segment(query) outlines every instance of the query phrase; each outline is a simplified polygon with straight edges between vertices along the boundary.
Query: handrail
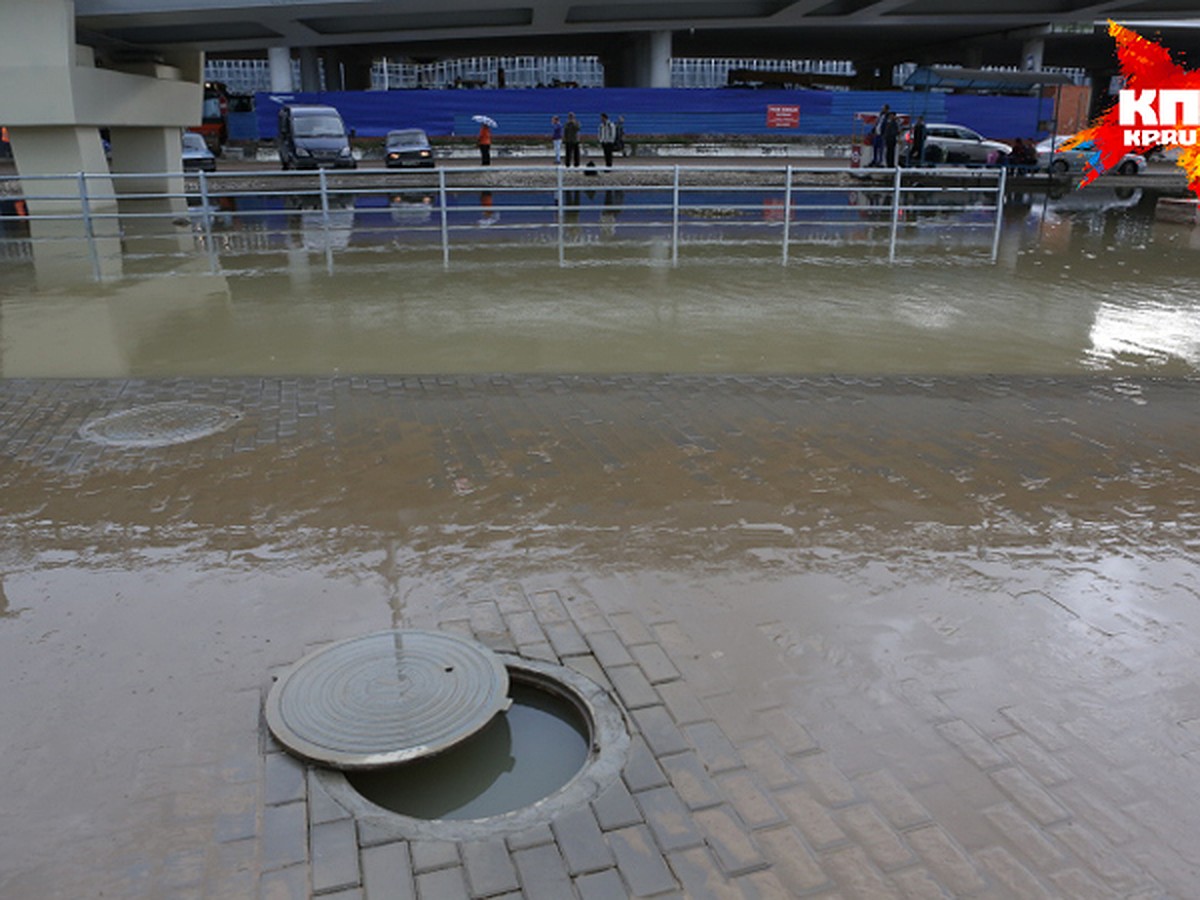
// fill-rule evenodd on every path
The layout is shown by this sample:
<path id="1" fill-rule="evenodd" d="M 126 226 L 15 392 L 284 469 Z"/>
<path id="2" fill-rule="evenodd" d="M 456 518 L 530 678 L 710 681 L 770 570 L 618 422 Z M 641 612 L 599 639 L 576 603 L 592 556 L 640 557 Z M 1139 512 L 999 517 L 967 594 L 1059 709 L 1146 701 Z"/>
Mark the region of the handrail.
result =
<path id="1" fill-rule="evenodd" d="M 168 222 L 171 236 L 194 215 L 193 232 L 214 273 L 221 265 L 218 231 L 231 216 L 243 222 L 267 221 L 282 215 L 297 216 L 301 227 L 318 215 L 328 270 L 334 268 L 334 234 L 346 230 L 339 218 L 345 209 L 363 216 L 355 232 L 438 233 L 444 265 L 449 265 L 455 237 L 488 226 L 488 233 L 550 229 L 558 246 L 559 264 L 566 266 L 569 218 L 604 207 L 582 202 L 582 195 L 620 191 L 622 212 L 621 231 L 629 235 L 641 229 L 670 229 L 671 265 L 677 265 L 684 232 L 694 236 L 715 228 L 723 235 L 736 228 L 776 230 L 786 265 L 800 228 L 843 229 L 847 227 L 887 228 L 887 259 L 894 262 L 904 235 L 929 223 L 938 228 L 991 228 L 991 260 L 997 257 L 1006 183 L 1004 168 L 854 169 L 790 165 L 624 165 L 614 169 L 566 169 L 552 165 L 438 167 L 426 170 L 271 171 L 0 175 L 0 199 L 24 199 L 27 210 L 17 216 L 0 205 L 0 229 L 10 222 L 39 223 L 81 222 L 95 274 L 99 277 L 96 243 L 111 233 L 98 233 L 100 223 Z M 429 212 L 438 214 L 436 225 L 395 219 L 382 225 L 372 217 L 379 203 L 409 193 L 427 195 Z M 156 184 L 182 183 L 182 190 L 153 191 L 146 186 Z M 49 182 L 57 182 L 67 190 L 38 189 Z M 137 181 L 137 190 L 121 191 L 120 185 Z M 0 242 L 14 240 L 0 231 Z M 497 211 L 511 218 L 500 222 Z"/>

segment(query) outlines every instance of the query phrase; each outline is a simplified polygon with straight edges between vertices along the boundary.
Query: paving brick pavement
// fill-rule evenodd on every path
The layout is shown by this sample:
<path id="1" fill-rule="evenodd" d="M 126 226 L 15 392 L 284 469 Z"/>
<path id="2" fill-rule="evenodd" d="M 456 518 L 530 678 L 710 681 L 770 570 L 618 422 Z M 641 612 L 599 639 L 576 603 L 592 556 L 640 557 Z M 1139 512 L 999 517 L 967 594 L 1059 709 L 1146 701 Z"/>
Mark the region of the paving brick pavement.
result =
<path id="1" fill-rule="evenodd" d="M 38 568 L 69 552 L 118 560 L 130 578 L 153 577 L 156 561 L 203 552 L 205 578 L 228 578 L 247 603 L 213 604 L 222 627 L 272 633 L 249 649 L 212 633 L 188 662 L 196 706 L 181 711 L 196 723 L 174 759 L 160 759 L 147 739 L 128 802 L 155 806 L 168 856 L 139 860 L 136 848 L 84 847 L 80 855 L 107 896 L 411 898 L 572 897 L 1188 897 L 1200 862 L 1192 846 L 1200 723 L 1195 677 L 1199 469 L 1194 464 L 1196 382 L 1082 379 L 523 378 L 493 377 L 0 382 L 0 486 L 5 491 L 6 568 L 36 585 Z M 533 828 L 471 840 L 401 839 L 356 817 L 265 732 L 260 709 L 273 674 L 305 653 L 343 636 L 392 625 L 450 629 L 500 650 L 563 664 L 611 690 L 634 737 L 620 780 L 587 805 L 558 812 Z M 80 439 L 78 427 L 104 413 L 168 399 L 228 405 L 242 416 L 228 431 L 172 447 L 109 448 Z M 274 603 L 261 579 L 291 564 L 320 574 L 286 624 L 245 610 Z M 0 887 L 71 890 L 84 876 L 5 864 Z M 10 588 L 0 638 L 31 645 L 33 612 L 12 616 Z M 376 585 L 362 606 L 328 596 L 365 581 Z M 5 708 L 28 713 L 44 695 L 29 684 Z M 173 769 L 191 772 L 187 790 L 170 780 Z M 113 654 L 136 655 L 115 631 Z M 32 668 L 36 649 L 7 657 Z M 120 592 L 104 613 L 120 621 Z"/>

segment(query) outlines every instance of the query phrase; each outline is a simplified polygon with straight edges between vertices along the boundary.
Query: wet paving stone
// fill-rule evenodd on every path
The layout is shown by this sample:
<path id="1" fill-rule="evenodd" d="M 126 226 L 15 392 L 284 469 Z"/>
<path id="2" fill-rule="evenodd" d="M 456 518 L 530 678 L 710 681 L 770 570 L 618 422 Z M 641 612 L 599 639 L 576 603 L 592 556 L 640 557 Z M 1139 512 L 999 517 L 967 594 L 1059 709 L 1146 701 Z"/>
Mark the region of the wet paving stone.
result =
<path id="1" fill-rule="evenodd" d="M 262 896 L 450 897 L 675 895 L 936 896 L 1184 896 L 1191 885 L 1191 819 L 1197 707 L 1186 674 L 1197 650 L 1194 599 L 1200 592 L 1200 472 L 1194 464 L 1195 381 L 1143 379 L 1134 387 L 1088 378 L 621 378 L 203 379 L 0 383 L 0 484 L 4 489 L 0 657 L 9 685 L 0 713 L 37 724 L 37 733 L 4 738 L 17 767 L 0 785 L 24 827 L 0 829 L 11 859 L 57 858 L 18 873 L 41 896 L 115 893 L 134 870 L 161 894 L 256 890 Z M 276 751 L 259 717 L 271 677 L 312 648 L 397 625 L 442 630 L 565 662 L 610 688 L 635 736 L 618 781 L 590 803 L 517 833 L 466 841 L 399 840 L 393 829 L 340 805 L 308 767 Z M 177 401 L 241 410 L 237 425 L 187 443 L 129 448 L 87 442 L 79 428 L 116 408 Z M 85 785 L 44 737 L 71 734 L 66 714 L 100 715 L 96 755 L 135 762 Z M 70 793 L 86 797 L 113 826 L 95 839 L 53 813 Z M 47 701 L 48 674 L 55 674 L 61 716 Z"/>

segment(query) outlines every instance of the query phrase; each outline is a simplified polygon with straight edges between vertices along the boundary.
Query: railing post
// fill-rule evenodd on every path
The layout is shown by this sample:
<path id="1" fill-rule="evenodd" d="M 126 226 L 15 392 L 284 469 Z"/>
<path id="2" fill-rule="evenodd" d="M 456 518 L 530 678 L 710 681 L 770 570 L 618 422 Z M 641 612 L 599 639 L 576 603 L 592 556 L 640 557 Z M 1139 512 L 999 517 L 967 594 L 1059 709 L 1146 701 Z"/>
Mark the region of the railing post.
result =
<path id="1" fill-rule="evenodd" d="M 889 262 L 894 262 L 897 237 L 900 203 L 901 168 L 896 167 L 894 171 L 892 206 L 892 214 L 889 249 Z"/>
<path id="2" fill-rule="evenodd" d="M 674 168 L 672 211 L 672 266 L 678 266 L 678 255 L 680 204 L 680 167 L 677 163 Z"/>
<path id="3" fill-rule="evenodd" d="M 444 267 L 449 268 L 449 234 L 445 169 L 439 168 L 438 172 L 439 184 L 439 202 L 441 213 L 441 232 Z"/>
<path id="4" fill-rule="evenodd" d="M 995 223 L 991 256 L 991 261 L 995 262 L 998 257 L 998 251 L 1001 234 L 1006 191 L 1007 167 L 1002 167 L 998 178 L 996 204 L 996 219 Z"/>
<path id="5" fill-rule="evenodd" d="M 325 252 L 328 274 L 333 275 L 333 262 L 330 213 L 326 169 L 318 168 L 319 181 L 325 243 Z"/>
<path id="6" fill-rule="evenodd" d="M 565 265 L 565 212 L 563 182 L 563 168 L 559 165 L 556 169 L 556 193 L 558 224 L 558 256 L 560 268 Z"/>
<path id="7" fill-rule="evenodd" d="M 789 260 L 790 229 L 792 190 L 793 167 L 789 164 L 786 168 L 786 176 L 784 203 L 783 239 L 782 256 L 782 264 L 786 266 Z"/>
<path id="8" fill-rule="evenodd" d="M 218 271 L 216 249 L 213 241 L 211 212 L 209 204 L 209 196 L 207 182 L 207 173 L 203 170 L 199 170 L 198 177 L 203 216 L 203 223 L 206 246 L 207 246 L 210 264 L 210 271 L 215 275 Z"/>
<path id="9" fill-rule="evenodd" d="M 77 175 L 80 202 L 84 225 L 86 238 L 89 250 L 89 256 L 95 280 L 101 281 L 101 273 L 97 248 L 95 242 L 94 230 L 87 187 L 86 174 L 80 171 Z"/>

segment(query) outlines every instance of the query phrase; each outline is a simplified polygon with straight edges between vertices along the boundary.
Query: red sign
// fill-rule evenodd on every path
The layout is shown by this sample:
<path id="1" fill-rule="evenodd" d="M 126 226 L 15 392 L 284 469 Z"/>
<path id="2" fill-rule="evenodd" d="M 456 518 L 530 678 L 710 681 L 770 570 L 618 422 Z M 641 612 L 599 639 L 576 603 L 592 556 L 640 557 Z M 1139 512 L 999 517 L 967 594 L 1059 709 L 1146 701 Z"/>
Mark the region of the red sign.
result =
<path id="1" fill-rule="evenodd" d="M 800 107 L 796 105 L 777 105 L 773 104 L 767 106 L 767 118 L 766 123 L 768 128 L 799 128 Z"/>

